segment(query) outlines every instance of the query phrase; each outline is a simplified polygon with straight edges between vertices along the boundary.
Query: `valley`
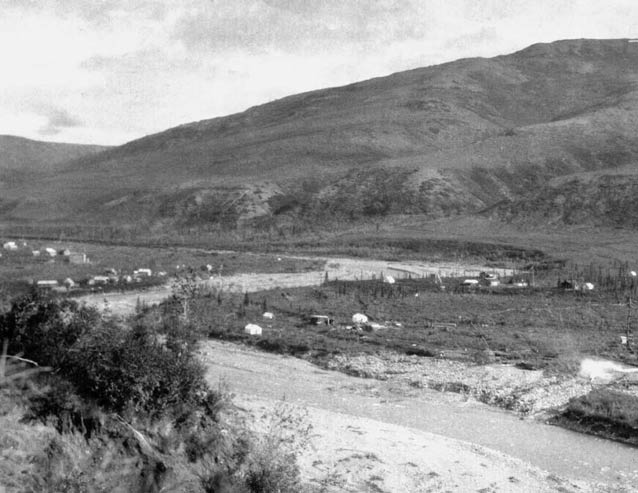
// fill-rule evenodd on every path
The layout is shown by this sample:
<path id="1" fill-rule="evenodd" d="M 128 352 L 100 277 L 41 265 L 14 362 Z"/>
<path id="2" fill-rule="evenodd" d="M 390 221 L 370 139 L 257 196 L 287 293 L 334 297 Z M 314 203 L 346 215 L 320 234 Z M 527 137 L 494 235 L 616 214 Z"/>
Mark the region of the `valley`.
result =
<path id="1" fill-rule="evenodd" d="M 637 315 L 638 279 L 638 41 L 621 39 L 569 39 L 535 44 L 506 55 L 468 58 L 283 97 L 233 114 L 185 123 L 114 146 L 64 144 L 0 135 L 0 341 L 0 444 L 0 491 L 35 491 L 51 482 L 51 491 L 107 491 L 117 478 L 119 491 L 229 492 L 500 491 L 624 492 L 638 490 L 638 377 Z M 82 121 L 50 107 L 40 132 L 79 128 Z"/>

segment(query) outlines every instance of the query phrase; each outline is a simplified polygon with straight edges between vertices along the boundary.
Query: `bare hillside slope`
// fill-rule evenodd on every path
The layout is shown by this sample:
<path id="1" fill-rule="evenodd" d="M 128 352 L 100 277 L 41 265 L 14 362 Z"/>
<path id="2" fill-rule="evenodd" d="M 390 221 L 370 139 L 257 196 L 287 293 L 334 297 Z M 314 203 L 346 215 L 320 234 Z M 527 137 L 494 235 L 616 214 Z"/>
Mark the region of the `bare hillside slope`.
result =
<path id="1" fill-rule="evenodd" d="M 53 169 L 62 163 L 97 153 L 107 148 L 103 146 L 60 143 L 38 141 L 15 136 L 0 135 L 0 170 L 14 170 L 47 171 Z"/>
<path id="2" fill-rule="evenodd" d="M 279 225 L 309 219 L 319 223 L 342 219 L 352 220 L 396 213 L 424 213 L 433 217 L 477 212 L 501 203 L 513 204 L 528 194 L 542 189 L 554 177 L 635 165 L 638 152 L 638 45 L 627 40 L 571 40 L 535 45 L 514 54 L 487 59 L 474 58 L 408 71 L 344 86 L 295 95 L 230 116 L 186 124 L 68 163 L 63 171 L 6 193 L 1 208 L 5 219 L 116 222 L 139 223 L 168 229 L 179 226 L 203 227 L 265 220 Z M 524 213 L 524 208 L 512 208 L 503 217 Z"/>

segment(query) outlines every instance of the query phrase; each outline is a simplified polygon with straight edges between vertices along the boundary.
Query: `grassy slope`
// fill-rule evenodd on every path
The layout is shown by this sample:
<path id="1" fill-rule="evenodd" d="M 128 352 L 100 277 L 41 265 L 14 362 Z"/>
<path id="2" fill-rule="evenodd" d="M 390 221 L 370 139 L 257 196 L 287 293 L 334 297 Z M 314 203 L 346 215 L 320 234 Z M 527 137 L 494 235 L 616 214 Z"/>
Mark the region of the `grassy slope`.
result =
<path id="1" fill-rule="evenodd" d="M 488 59 L 469 59 L 400 73 L 355 84 L 291 96 L 231 116 L 182 125 L 78 161 L 61 173 L 15 192 L 19 207 L 7 206 L 3 216 L 24 219 L 70 219 L 156 223 L 171 227 L 174 223 L 198 225 L 265 214 L 326 219 L 397 213 L 423 213 L 431 217 L 481 210 L 503 200 L 514 200 L 556 176 L 632 164 L 638 154 L 635 113 L 638 47 L 623 40 L 578 40 L 536 45 L 515 54 Z"/>
<path id="2" fill-rule="evenodd" d="M 108 147 L 102 146 L 47 142 L 28 139 L 21 137 L 5 135 L 0 135 L 0 211 L 5 212 L 21 205 L 26 201 L 33 200 L 32 195 L 23 191 L 32 185 L 46 179 L 47 174 L 58 171 L 67 162 L 98 153 Z"/>
<path id="3" fill-rule="evenodd" d="M 14 136 L 0 135 L 0 170 L 20 170 L 43 171 L 50 170 L 63 163 L 97 153 L 108 148 L 104 146 L 60 143 L 38 141 Z"/>

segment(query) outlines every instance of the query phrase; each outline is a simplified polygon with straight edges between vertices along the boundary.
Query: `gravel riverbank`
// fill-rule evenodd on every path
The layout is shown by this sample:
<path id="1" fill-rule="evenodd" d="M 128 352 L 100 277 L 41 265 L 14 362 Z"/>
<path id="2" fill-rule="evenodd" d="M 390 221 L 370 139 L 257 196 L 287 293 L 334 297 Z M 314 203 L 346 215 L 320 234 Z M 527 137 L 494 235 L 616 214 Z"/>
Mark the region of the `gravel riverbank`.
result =
<path id="1" fill-rule="evenodd" d="M 382 380 L 391 381 L 399 391 L 409 393 L 415 389 L 430 389 L 460 393 L 484 403 L 510 410 L 526 415 L 541 415 L 552 409 L 558 409 L 565 405 L 571 398 L 586 394 L 592 390 L 592 384 L 585 380 L 569 376 L 545 376 L 543 370 L 524 370 L 511 365 L 497 363 L 491 364 L 469 364 L 465 362 L 434 358 L 427 358 L 390 353 L 378 355 L 363 354 L 356 356 L 335 355 L 324 362 L 326 368 L 357 376 Z"/>
<path id="2" fill-rule="evenodd" d="M 484 388 L 490 396 L 505 392 L 504 380 L 508 380 L 513 388 L 538 385 L 541 372 L 519 373 L 526 371 L 493 365 L 489 368 L 464 366 L 457 362 L 411 357 L 334 360 L 331 364 L 341 372 L 319 368 L 304 360 L 255 350 L 244 346 L 216 341 L 205 341 L 202 345 L 202 357 L 211 383 L 227 382 L 241 404 L 257 418 L 282 400 L 307 411 L 315 432 L 311 448 L 302 456 L 302 468 L 307 479 L 315 484 L 328 479 L 334 482 L 328 491 L 552 491 L 575 492 L 634 491 L 638 489 L 638 468 L 634 449 L 609 441 L 567 431 L 488 406 L 472 398 L 471 390 L 466 395 L 431 390 L 436 382 L 459 382 Z M 382 380 L 346 375 L 343 371 L 379 376 Z M 544 396 L 533 401 L 539 410 L 551 398 Z M 554 391 L 548 393 L 557 404 L 560 382 L 555 382 Z M 527 383 L 516 386 L 516 380 L 525 375 Z M 588 387 L 573 387 L 572 392 L 586 392 Z M 407 483 L 397 483 L 406 474 Z M 498 376 L 508 376 L 500 382 Z"/>

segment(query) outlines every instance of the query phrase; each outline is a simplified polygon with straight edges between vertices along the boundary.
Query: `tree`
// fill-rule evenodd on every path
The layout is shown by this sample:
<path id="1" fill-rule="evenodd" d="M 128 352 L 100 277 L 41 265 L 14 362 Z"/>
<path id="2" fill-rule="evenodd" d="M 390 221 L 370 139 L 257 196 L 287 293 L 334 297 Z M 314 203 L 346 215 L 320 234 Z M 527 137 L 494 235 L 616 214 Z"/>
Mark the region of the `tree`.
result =
<path id="1" fill-rule="evenodd" d="M 178 273 L 174 279 L 172 285 L 172 297 L 175 302 L 177 302 L 180 308 L 180 317 L 184 323 L 188 323 L 190 319 L 191 306 L 194 299 L 198 297 L 201 293 L 202 288 L 201 283 L 196 274 L 195 270 L 189 267 L 187 271 L 183 273 Z"/>

